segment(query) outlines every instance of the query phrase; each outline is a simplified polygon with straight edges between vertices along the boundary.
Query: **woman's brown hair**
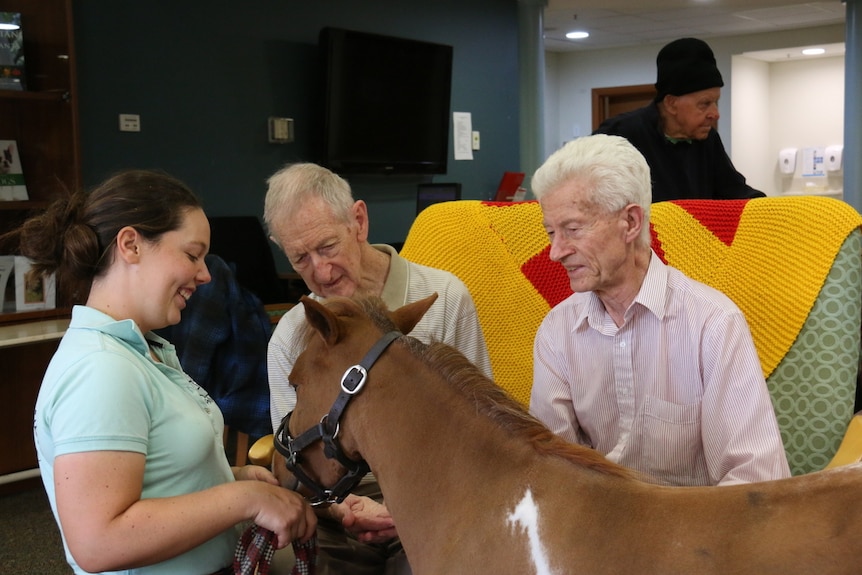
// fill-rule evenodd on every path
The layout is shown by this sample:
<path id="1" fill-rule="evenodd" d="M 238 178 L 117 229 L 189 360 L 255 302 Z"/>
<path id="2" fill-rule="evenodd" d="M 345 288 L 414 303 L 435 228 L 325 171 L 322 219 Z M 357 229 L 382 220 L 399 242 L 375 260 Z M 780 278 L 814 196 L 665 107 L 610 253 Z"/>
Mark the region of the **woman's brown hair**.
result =
<path id="1" fill-rule="evenodd" d="M 188 209 L 201 208 L 201 202 L 183 182 L 163 172 L 150 170 L 126 170 L 113 175 L 89 192 L 78 191 L 53 201 L 45 211 L 25 221 L 20 227 L 5 235 L 2 239 L 17 242 L 17 253 L 29 258 L 33 263 L 32 274 L 56 273 L 58 286 L 69 303 L 79 303 L 85 301 L 93 280 L 105 272 L 113 260 L 116 235 L 125 226 L 132 226 L 148 241 L 157 242 L 162 234 L 178 229 Z"/>

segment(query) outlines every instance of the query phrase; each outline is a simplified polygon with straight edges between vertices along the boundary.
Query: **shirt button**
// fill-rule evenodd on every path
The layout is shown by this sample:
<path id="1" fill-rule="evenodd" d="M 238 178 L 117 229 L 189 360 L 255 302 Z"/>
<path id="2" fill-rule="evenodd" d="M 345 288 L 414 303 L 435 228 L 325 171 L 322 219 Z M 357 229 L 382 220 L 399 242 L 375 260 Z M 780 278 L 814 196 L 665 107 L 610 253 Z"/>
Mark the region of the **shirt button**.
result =
<path id="1" fill-rule="evenodd" d="M 620 346 L 621 348 L 625 348 L 626 346 L 626 342 L 622 341 L 624 342 L 620 342 Z"/>

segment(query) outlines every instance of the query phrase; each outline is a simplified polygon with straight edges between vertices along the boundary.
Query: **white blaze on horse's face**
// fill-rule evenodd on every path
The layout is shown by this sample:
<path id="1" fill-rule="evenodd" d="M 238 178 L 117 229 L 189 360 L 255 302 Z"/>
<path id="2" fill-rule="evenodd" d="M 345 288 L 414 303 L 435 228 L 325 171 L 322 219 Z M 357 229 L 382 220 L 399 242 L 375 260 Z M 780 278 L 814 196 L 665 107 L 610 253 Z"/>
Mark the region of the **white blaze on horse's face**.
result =
<path id="1" fill-rule="evenodd" d="M 539 537 L 539 509 L 533 499 L 531 490 L 528 488 L 524 496 L 513 512 L 509 514 L 507 520 L 510 526 L 520 527 L 528 536 L 530 552 L 536 575 L 553 575 L 545 549 Z"/>

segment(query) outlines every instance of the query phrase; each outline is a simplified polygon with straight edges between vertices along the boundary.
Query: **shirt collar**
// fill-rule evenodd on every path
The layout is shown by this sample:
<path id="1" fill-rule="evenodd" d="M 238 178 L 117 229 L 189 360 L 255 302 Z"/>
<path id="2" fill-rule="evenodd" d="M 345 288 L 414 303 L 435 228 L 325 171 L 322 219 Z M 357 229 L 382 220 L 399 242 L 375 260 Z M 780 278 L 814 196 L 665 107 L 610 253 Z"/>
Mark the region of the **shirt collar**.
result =
<path id="1" fill-rule="evenodd" d="M 159 347 L 173 347 L 167 340 L 150 331 L 145 337 L 135 322 L 131 319 L 117 320 L 106 314 L 94 308 L 82 305 L 75 305 L 72 311 L 72 319 L 70 323 L 70 329 L 76 328 L 96 331 L 110 336 L 126 343 L 141 355 L 149 356 L 149 342 L 153 342 Z"/>
<path id="2" fill-rule="evenodd" d="M 679 143 L 691 144 L 693 140 L 690 138 L 676 138 L 665 134 L 664 136 L 667 141 L 672 144 L 681 144 Z"/>
<path id="3" fill-rule="evenodd" d="M 409 278 L 408 262 L 398 254 L 394 248 L 385 244 L 371 244 L 374 248 L 389 255 L 390 257 L 389 271 L 381 294 L 381 298 L 390 310 L 399 308 L 407 303 L 406 301 Z"/>
<path id="4" fill-rule="evenodd" d="M 650 264 L 640 290 L 633 303 L 639 304 L 646 308 L 650 311 L 660 320 L 664 319 L 667 296 L 668 284 L 668 266 L 664 264 L 655 252 L 651 250 Z"/>
<path id="5" fill-rule="evenodd" d="M 627 322 L 636 306 L 645 308 L 660 320 L 664 319 L 666 302 L 668 274 L 668 268 L 652 250 L 648 269 L 637 295 L 627 310 L 625 316 Z M 579 327 L 588 320 L 590 326 L 601 331 L 603 327 L 614 323 L 607 313 L 599 297 L 594 292 L 584 294 L 587 300 L 574 324 L 574 329 Z"/>

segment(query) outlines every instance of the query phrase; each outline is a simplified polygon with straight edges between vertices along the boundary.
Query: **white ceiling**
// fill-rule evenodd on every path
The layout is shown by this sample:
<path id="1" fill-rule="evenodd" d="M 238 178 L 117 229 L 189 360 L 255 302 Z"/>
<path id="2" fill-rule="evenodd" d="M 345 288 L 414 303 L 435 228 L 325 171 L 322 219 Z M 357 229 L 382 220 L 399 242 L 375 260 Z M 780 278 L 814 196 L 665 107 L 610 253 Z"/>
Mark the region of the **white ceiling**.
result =
<path id="1" fill-rule="evenodd" d="M 830 0 L 818 2 L 802 2 L 791 0 L 549 0 L 544 12 L 544 44 L 547 51 L 562 52 L 597 49 L 644 44 L 662 44 L 681 37 L 692 36 L 704 39 L 719 36 L 729 36 L 803 28 L 844 22 L 844 4 L 839 0 Z M 567 40 L 565 33 L 576 29 L 590 31 L 590 37 L 583 40 Z"/>

